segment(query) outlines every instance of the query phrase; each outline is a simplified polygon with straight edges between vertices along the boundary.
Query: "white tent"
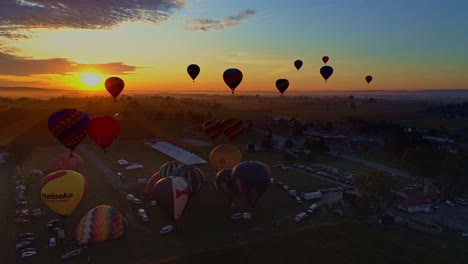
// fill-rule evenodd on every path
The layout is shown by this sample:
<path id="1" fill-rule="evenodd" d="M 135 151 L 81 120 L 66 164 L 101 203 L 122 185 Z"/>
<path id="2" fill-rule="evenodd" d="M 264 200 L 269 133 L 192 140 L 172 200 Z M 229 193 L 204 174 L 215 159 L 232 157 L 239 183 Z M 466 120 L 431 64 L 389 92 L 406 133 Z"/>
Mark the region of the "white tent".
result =
<path id="1" fill-rule="evenodd" d="M 198 156 L 190 152 L 173 145 L 167 142 L 163 141 L 159 141 L 152 145 L 153 150 L 154 149 L 155 149 L 172 158 L 187 165 L 194 165 L 207 163 L 207 162 Z"/>
<path id="2" fill-rule="evenodd" d="M 118 164 L 122 165 L 126 165 L 130 164 L 126 161 L 127 160 L 121 159 L 117 161 Z"/>

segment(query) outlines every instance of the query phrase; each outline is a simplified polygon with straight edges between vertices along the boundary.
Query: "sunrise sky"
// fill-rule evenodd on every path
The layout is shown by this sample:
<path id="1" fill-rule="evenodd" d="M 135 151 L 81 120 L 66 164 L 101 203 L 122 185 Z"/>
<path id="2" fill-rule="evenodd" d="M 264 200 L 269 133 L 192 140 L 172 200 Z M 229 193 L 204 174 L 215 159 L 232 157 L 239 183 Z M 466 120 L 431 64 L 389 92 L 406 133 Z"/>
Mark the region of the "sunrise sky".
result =
<path id="1" fill-rule="evenodd" d="M 422 89 L 468 89 L 468 0 L 283 0 L 77 0 L 0 0 L 0 86 L 17 86 L 95 90 L 103 90 L 105 77 L 118 76 L 125 80 L 127 90 L 168 91 L 199 91 L 218 90 L 231 93 L 221 77 L 225 69 L 234 67 L 243 71 L 244 79 L 235 92 L 267 90 L 276 91 L 275 81 L 283 77 L 290 81 L 289 91 L 399 89 L 415 90 Z M 324 65 L 321 59 L 325 54 L 331 58 L 327 64 L 334 68 L 334 72 L 326 84 L 318 71 Z M 187 73 L 187 65 L 196 63 L 202 69 L 194 84 Z M 305 64 L 299 71 L 295 70 L 293 61 L 300 58 Z M 369 85 L 364 81 L 365 75 L 372 75 L 374 79 Z"/>

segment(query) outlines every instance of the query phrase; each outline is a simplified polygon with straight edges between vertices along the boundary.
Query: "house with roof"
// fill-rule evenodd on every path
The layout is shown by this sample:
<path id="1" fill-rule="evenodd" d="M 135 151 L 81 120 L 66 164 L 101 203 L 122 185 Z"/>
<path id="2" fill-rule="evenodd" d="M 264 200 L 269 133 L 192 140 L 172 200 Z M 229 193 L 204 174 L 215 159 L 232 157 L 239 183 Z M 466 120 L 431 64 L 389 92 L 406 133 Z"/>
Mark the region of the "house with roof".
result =
<path id="1" fill-rule="evenodd" d="M 438 199 L 440 193 L 438 189 L 432 185 L 424 185 L 422 189 L 423 190 L 411 187 L 407 187 L 399 191 L 395 192 L 397 200 L 396 203 L 396 207 L 401 210 L 408 212 L 416 212 L 425 210 L 430 208 L 432 202 Z"/>

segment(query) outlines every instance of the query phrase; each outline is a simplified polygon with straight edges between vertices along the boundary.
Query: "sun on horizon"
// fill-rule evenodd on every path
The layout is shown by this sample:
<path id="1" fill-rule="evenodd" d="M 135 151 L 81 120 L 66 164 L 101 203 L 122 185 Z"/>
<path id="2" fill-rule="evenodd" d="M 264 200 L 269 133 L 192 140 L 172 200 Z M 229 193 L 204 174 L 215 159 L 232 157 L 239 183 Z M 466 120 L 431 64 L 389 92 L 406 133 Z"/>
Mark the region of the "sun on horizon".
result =
<path id="1" fill-rule="evenodd" d="M 94 72 L 86 72 L 80 74 L 81 83 L 85 85 L 86 86 L 82 88 L 84 89 L 89 90 L 95 90 L 97 86 L 103 82 L 104 78 L 104 77 Z"/>

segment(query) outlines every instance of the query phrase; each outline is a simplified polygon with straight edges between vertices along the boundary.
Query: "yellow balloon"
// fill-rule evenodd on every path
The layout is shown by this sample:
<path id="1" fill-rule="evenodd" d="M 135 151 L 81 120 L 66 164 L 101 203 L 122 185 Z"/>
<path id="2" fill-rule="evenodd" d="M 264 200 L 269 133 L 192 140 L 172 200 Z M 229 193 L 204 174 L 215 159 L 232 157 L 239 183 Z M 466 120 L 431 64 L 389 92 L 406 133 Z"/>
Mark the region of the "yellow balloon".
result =
<path id="1" fill-rule="evenodd" d="M 240 162 L 242 158 L 241 152 L 236 146 L 228 144 L 223 144 L 216 147 L 211 151 L 210 156 L 210 164 L 214 167 L 216 171 L 220 171 L 226 168 L 233 168 L 236 164 Z"/>
<path id="2" fill-rule="evenodd" d="M 72 170 L 60 170 L 50 174 L 43 178 L 40 184 L 41 196 L 42 200 L 49 208 L 60 215 L 65 217 L 71 214 L 81 202 L 87 191 L 87 179 L 81 174 Z"/>

